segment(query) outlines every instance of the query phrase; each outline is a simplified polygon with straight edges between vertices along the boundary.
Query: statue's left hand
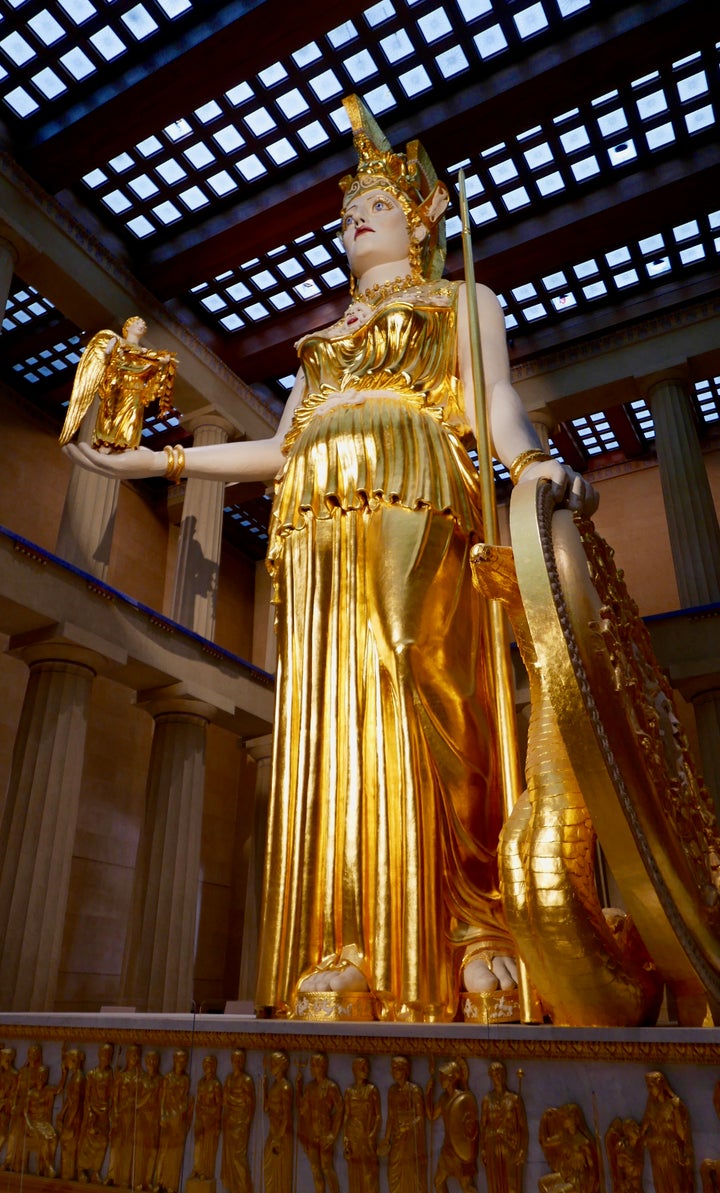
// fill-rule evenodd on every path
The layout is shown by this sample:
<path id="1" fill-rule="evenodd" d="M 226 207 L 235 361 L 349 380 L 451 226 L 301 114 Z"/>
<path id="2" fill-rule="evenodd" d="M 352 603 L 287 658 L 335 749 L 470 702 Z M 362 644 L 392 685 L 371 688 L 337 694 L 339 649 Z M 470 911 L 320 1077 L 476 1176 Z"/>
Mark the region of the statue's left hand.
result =
<path id="1" fill-rule="evenodd" d="M 599 495 L 592 485 L 580 474 L 556 460 L 552 459 L 548 461 L 540 461 L 529 465 L 522 471 L 518 484 L 533 483 L 540 479 L 548 479 L 552 484 L 554 498 L 559 505 L 562 501 L 571 511 L 577 511 L 589 517 L 595 512 L 599 503 Z"/>
<path id="2" fill-rule="evenodd" d="M 69 459 L 74 463 L 93 473 L 110 478 L 123 479 L 136 479 L 165 475 L 167 470 L 167 456 L 165 452 L 157 452 L 144 447 L 120 453 L 106 454 L 99 452 L 86 443 L 70 443 L 62 449 Z"/>

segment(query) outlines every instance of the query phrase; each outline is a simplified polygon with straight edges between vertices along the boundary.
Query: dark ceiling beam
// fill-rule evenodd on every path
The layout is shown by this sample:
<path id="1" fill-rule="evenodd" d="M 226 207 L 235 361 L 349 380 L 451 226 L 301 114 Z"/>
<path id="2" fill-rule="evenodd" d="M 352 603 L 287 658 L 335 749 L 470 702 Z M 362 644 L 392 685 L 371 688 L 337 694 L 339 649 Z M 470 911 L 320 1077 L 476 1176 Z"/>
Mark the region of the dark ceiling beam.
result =
<path id="1" fill-rule="evenodd" d="M 712 18 L 701 0 L 658 0 L 625 7 L 604 20 L 537 51 L 521 62 L 502 67 L 471 86 L 423 110 L 421 129 L 412 114 L 384 129 L 391 142 L 398 146 L 419 133 L 437 167 L 443 168 L 494 142 L 510 140 L 531 123 L 546 121 L 563 111 L 568 101 L 567 62 L 573 61 L 572 104 L 587 102 L 608 90 L 614 80 L 633 78 L 707 44 Z M 339 211 L 337 181 L 352 165 L 354 158 L 349 147 L 316 165 L 227 208 L 224 212 L 149 250 L 145 245 L 138 267 L 159 297 L 167 298 L 215 275 L 231 263 L 240 263 L 333 220 Z"/>
<path id="2" fill-rule="evenodd" d="M 169 42 L 124 75 L 120 75 L 37 129 L 30 140 L 16 147 L 16 158 L 51 194 L 72 184 L 88 171 L 171 122 L 313 40 L 338 24 L 364 11 L 368 0 L 345 0 L 340 13 L 334 0 L 313 0 L 313 4 L 288 4 L 286 0 L 234 0 L 230 3 L 211 7 L 215 10 L 174 42 Z"/>
<path id="3" fill-rule="evenodd" d="M 616 438 L 620 448 L 626 458 L 634 458 L 643 454 L 647 448 L 647 443 L 639 434 L 629 415 L 628 411 L 624 405 L 617 405 L 605 411 L 608 422 Z"/>

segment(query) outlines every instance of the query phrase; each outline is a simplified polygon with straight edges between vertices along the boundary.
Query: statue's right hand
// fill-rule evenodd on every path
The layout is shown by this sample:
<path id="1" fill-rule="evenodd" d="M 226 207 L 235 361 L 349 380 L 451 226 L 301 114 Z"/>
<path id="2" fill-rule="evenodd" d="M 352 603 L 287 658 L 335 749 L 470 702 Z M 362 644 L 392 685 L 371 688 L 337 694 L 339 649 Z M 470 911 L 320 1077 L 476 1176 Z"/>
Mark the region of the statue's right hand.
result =
<path id="1" fill-rule="evenodd" d="M 135 479 L 165 475 L 167 468 L 167 456 L 165 452 L 157 452 L 144 447 L 120 453 L 105 454 L 99 452 L 86 443 L 70 443 L 62 449 L 72 462 L 98 475 L 119 479 Z"/>

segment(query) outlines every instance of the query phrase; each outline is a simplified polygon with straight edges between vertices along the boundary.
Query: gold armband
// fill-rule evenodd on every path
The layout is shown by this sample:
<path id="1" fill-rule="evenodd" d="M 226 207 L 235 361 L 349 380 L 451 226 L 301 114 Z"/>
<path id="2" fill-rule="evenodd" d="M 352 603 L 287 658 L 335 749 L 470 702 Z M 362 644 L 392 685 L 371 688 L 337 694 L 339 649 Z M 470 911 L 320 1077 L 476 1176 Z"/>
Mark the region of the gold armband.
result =
<path id="1" fill-rule="evenodd" d="M 513 485 L 516 485 L 522 473 L 530 464 L 543 461 L 549 461 L 552 457 L 540 449 L 530 449 L 521 453 L 514 459 L 509 468 L 510 477 Z"/>
<path id="2" fill-rule="evenodd" d="M 166 444 L 164 449 L 167 456 L 166 477 L 171 484 L 178 484 L 180 480 L 185 467 L 185 453 L 183 447 L 179 445 L 171 446 Z"/>

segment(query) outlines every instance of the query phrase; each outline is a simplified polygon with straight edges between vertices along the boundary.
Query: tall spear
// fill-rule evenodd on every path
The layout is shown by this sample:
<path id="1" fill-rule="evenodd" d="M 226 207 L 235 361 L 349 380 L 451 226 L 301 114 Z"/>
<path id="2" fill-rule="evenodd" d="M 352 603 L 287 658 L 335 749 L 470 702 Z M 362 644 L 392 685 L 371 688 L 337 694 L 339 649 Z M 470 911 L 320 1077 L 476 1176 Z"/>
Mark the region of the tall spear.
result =
<path id="1" fill-rule="evenodd" d="M 476 410 L 478 460 L 484 539 L 489 546 L 500 545 L 492 459 L 489 412 L 486 400 L 472 242 L 464 170 L 460 170 L 458 175 L 464 269 L 469 329 L 471 368 Z M 514 701 L 514 688 L 511 670 L 507 622 L 499 600 L 491 599 L 489 605 L 491 659 L 495 685 L 496 719 L 499 737 L 504 814 L 506 821 L 523 790 L 519 766 Z M 523 1022 L 537 1022 L 539 1015 L 538 1001 L 530 985 L 524 965 L 519 961 L 518 987 L 521 1018 Z"/>

